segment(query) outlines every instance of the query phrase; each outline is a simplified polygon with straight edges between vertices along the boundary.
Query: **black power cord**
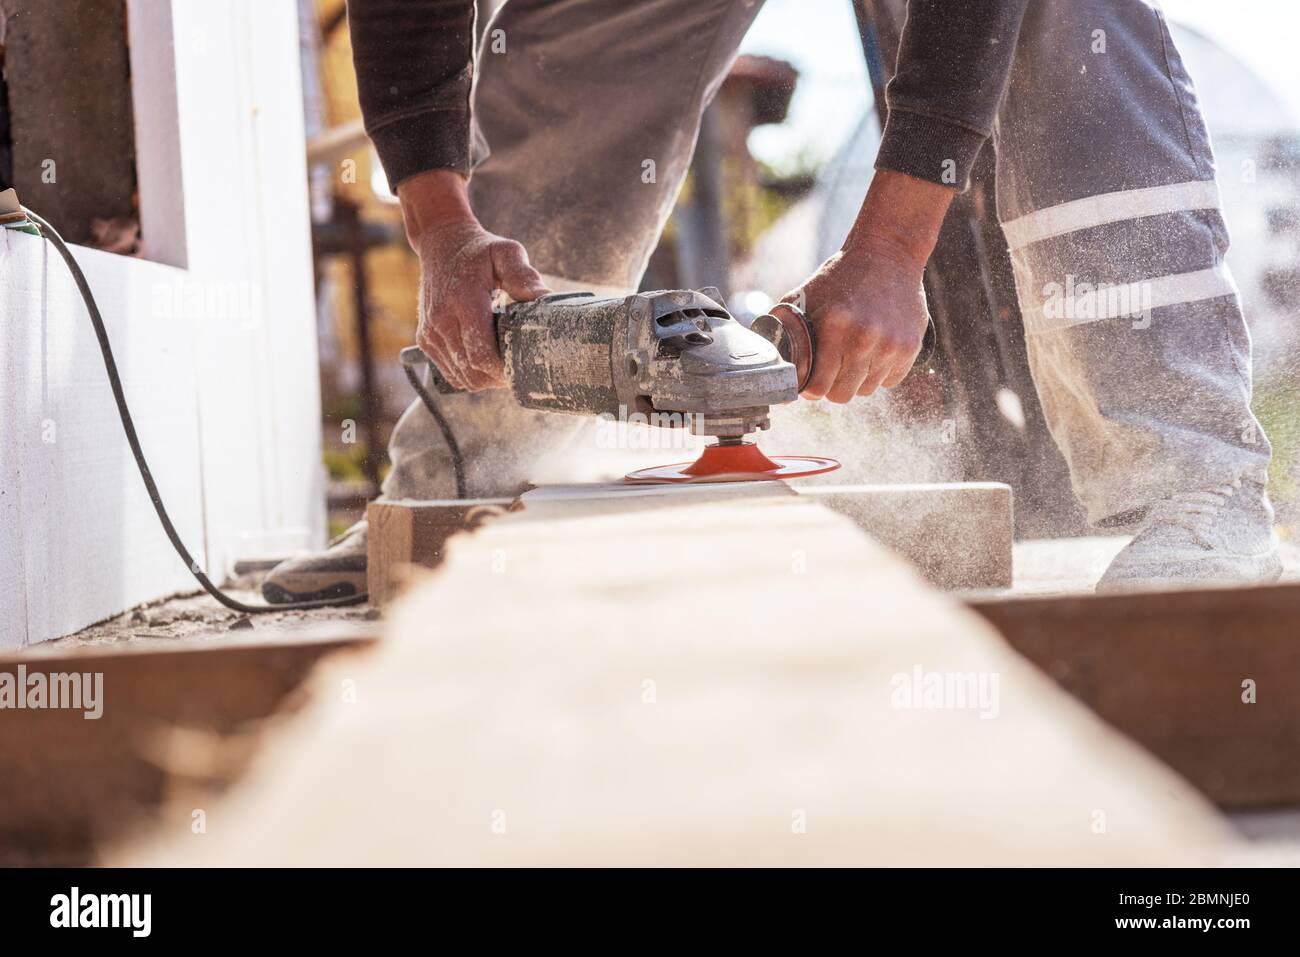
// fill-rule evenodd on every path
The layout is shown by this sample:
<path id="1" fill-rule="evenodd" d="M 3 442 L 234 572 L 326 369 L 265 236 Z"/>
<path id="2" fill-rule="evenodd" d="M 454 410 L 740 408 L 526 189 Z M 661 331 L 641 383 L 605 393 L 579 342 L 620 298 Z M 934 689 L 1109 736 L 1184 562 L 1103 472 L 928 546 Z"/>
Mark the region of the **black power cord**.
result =
<path id="1" fill-rule="evenodd" d="M 23 211 L 27 218 L 38 227 L 42 236 L 54 246 L 69 269 L 88 312 L 97 337 L 110 385 L 124 432 L 146 490 L 165 533 L 179 556 L 205 591 L 225 607 L 248 614 L 333 607 L 360 604 L 369 600 L 366 592 L 339 598 L 289 602 L 281 604 L 250 605 L 228 596 L 212 582 L 200 568 L 181 540 L 164 506 L 141 447 L 125 397 L 104 322 L 84 274 L 62 238 L 54 228 L 42 218 L 24 207 Z"/>
<path id="2" fill-rule="evenodd" d="M 403 368 L 409 383 L 439 427 L 451 457 L 453 467 L 457 499 L 467 499 L 467 487 L 462 454 L 450 424 L 442 413 L 432 395 L 421 382 L 417 373 L 409 364 L 403 363 Z"/>

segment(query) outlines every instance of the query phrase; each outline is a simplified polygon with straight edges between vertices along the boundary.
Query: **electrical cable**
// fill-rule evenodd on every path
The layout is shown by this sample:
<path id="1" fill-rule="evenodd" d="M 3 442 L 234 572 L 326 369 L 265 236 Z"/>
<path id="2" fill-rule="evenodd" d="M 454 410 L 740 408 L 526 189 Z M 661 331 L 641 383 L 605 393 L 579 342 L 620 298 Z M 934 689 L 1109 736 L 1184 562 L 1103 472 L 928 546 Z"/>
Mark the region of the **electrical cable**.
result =
<path id="1" fill-rule="evenodd" d="M 54 246 L 68 267 L 88 312 L 98 340 L 103 360 L 122 426 L 146 490 L 165 533 L 179 556 L 205 591 L 225 607 L 247 614 L 300 610 L 361 604 L 368 600 L 367 592 L 336 598 L 288 602 L 280 604 L 250 605 L 228 596 L 206 576 L 183 543 L 164 506 L 141 447 L 123 390 L 104 322 L 84 274 L 59 233 L 40 216 L 23 207 L 23 212 L 38 228 L 42 236 Z"/>
<path id="2" fill-rule="evenodd" d="M 453 466 L 457 499 L 468 499 L 466 479 L 462 455 L 453 431 L 449 423 L 438 407 L 432 396 L 420 381 L 418 375 L 410 365 L 403 364 L 403 368 L 409 382 L 439 427 L 451 457 Z"/>

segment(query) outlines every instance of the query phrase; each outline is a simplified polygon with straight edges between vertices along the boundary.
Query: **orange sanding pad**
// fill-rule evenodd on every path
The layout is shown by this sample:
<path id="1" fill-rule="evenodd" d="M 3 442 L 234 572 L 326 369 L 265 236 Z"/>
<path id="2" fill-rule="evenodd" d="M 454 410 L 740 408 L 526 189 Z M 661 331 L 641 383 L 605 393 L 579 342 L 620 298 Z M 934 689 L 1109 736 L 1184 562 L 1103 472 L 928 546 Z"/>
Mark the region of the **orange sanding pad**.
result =
<path id="1" fill-rule="evenodd" d="M 760 451 L 754 443 L 745 442 L 732 445 L 708 445 L 694 462 L 673 464 L 642 469 L 629 473 L 624 480 L 635 483 L 696 483 L 777 480 L 825 473 L 840 468 L 840 462 L 829 458 L 809 456 L 778 456 L 770 459 Z"/>

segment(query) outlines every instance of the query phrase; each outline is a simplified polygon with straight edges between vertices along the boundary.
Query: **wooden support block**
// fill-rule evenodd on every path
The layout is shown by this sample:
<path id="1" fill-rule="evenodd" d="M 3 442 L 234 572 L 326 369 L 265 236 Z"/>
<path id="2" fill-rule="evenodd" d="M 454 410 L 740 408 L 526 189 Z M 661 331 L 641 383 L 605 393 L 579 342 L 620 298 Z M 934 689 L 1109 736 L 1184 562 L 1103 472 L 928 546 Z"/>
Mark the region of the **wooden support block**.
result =
<path id="1" fill-rule="evenodd" d="M 1011 645 L 1109 723 L 1134 738 L 1224 808 L 1241 808 L 1300 803 L 1300 642 L 1296 642 L 1296 622 L 1300 620 L 1300 583 L 1256 587 L 1132 594 L 978 600 L 970 605 L 1004 635 Z"/>
<path id="2" fill-rule="evenodd" d="M 512 506 L 514 500 L 505 498 L 414 501 L 372 501 L 367 508 L 367 584 L 370 602 L 377 606 L 387 603 L 397 592 L 410 565 L 434 567 L 442 560 L 445 543 L 453 535 L 503 513 Z"/>
<path id="3" fill-rule="evenodd" d="M 374 605 L 386 605 L 400 590 L 412 566 L 432 568 L 442 562 L 446 543 L 457 532 L 468 530 L 509 510 L 516 510 L 531 520 L 615 513 L 723 501 L 761 501 L 793 497 L 795 492 L 782 482 L 757 483 L 713 483 L 690 486 L 638 485 L 628 483 L 547 485 L 527 491 L 519 499 L 415 500 L 371 502 L 366 511 L 369 526 L 367 575 L 370 600 Z"/>
<path id="4" fill-rule="evenodd" d="M 956 483 L 942 484 L 856 485 L 847 486 L 819 485 L 799 486 L 797 492 L 848 516 L 869 535 L 911 563 L 932 584 L 945 589 L 1008 588 L 1012 586 L 1013 503 L 1011 487 L 1001 483 Z"/>
<path id="5" fill-rule="evenodd" d="M 952 589 L 1010 588 L 1012 581 L 1012 489 L 1000 483 L 865 485 L 813 485 L 794 487 L 782 482 L 743 482 L 688 485 L 606 484 L 543 485 L 524 493 L 517 504 L 529 518 L 551 518 L 657 509 L 713 502 L 762 502 L 802 495 L 844 514 L 874 538 L 907 560 L 935 586 Z M 385 602 L 393 592 L 391 567 L 413 563 L 433 566 L 441 557 L 441 547 L 448 534 L 462 528 L 464 511 L 454 501 L 378 503 L 372 506 L 388 524 L 380 533 L 386 541 L 377 547 L 376 523 L 371 520 L 371 601 Z M 411 545 L 413 519 L 428 525 L 428 545 L 422 549 Z M 503 504 L 507 500 L 476 500 Z"/>
<path id="6" fill-rule="evenodd" d="M 1193 789 L 1093 716 L 1010 648 L 986 622 L 924 585 L 913 571 L 842 517 L 801 496 L 537 519 L 511 513 L 458 540 L 437 573 L 418 584 L 393 608 L 385 638 L 365 657 L 321 669 L 313 702 L 283 725 L 254 768 L 219 809 L 222 841 L 196 841 L 179 826 L 162 845 L 121 855 L 113 863 L 208 865 L 1189 865 L 1219 862 L 1236 846 L 1220 820 Z M 352 701 L 339 701 L 341 681 L 358 689 Z"/>

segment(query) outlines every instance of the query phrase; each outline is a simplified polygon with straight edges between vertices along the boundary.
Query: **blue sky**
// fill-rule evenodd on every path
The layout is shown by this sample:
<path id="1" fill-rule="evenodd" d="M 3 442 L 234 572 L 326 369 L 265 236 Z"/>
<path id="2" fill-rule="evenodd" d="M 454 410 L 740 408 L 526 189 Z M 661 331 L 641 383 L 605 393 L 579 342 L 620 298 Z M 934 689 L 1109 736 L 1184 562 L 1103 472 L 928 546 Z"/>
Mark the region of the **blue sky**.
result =
<path id="1" fill-rule="evenodd" d="M 749 143 L 756 156 L 787 170 L 804 154 L 820 161 L 828 159 L 849 134 L 871 99 L 850 0 L 768 0 L 742 46 L 744 52 L 773 55 L 790 61 L 802 72 L 788 122 L 780 126 L 758 128 Z M 1163 6 L 1170 19 L 1199 29 L 1252 67 L 1300 119 L 1300 0 L 1165 0 Z"/>

